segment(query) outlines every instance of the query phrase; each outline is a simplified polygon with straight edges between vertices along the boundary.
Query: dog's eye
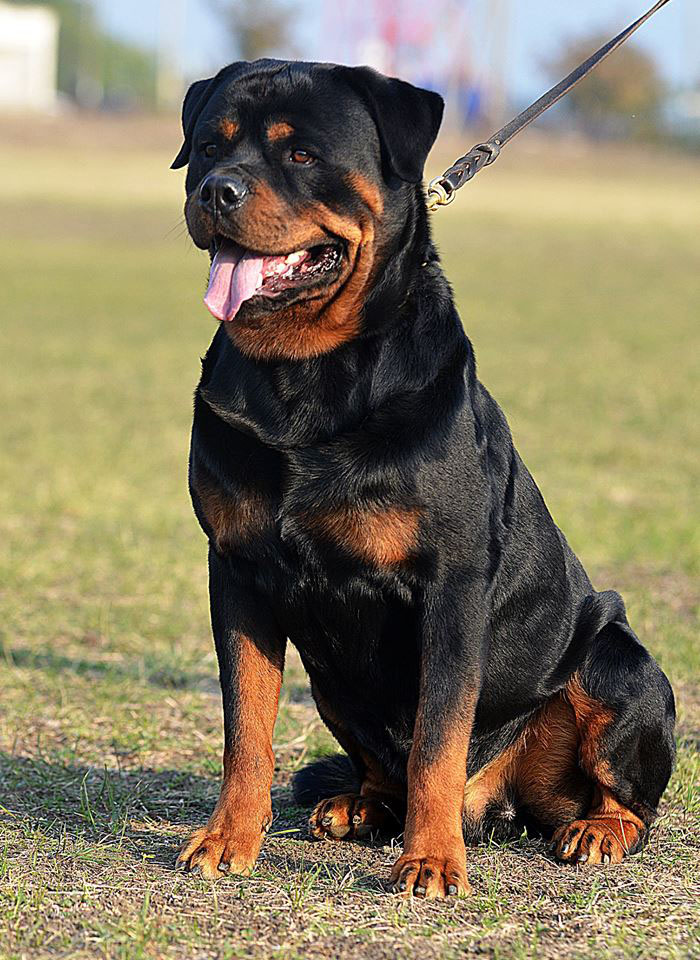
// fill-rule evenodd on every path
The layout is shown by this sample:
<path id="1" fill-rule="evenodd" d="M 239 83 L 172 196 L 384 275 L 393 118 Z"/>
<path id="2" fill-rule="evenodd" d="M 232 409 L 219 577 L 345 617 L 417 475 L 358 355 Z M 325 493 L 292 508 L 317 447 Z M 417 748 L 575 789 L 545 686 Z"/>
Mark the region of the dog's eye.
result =
<path id="1" fill-rule="evenodd" d="M 203 146 L 203 152 L 206 157 L 211 158 L 216 157 L 218 150 L 217 145 L 213 143 L 208 143 Z"/>
<path id="2" fill-rule="evenodd" d="M 304 164 L 308 165 L 314 163 L 316 158 L 307 151 L 302 149 L 296 149 L 291 152 L 290 156 L 290 160 L 295 163 Z"/>

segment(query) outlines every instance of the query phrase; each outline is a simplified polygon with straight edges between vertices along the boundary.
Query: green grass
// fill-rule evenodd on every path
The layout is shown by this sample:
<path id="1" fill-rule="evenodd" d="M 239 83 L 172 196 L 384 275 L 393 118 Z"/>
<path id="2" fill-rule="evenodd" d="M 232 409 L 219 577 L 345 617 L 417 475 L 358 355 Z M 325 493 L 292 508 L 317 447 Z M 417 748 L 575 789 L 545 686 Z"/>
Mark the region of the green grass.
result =
<path id="1" fill-rule="evenodd" d="M 205 820 L 217 795 L 221 742 L 216 666 L 208 625 L 204 543 L 185 491 L 191 394 L 214 326 L 201 304 L 207 263 L 182 235 L 179 223 L 181 176 L 168 172 L 168 150 L 146 145 L 130 151 L 128 136 L 102 144 L 84 137 L 12 144 L 0 151 L 0 270 L 2 447 L 0 493 L 0 958 L 286 957 L 686 958 L 700 955 L 698 856 L 700 852 L 698 599 L 699 297 L 698 167 L 670 158 L 660 179 L 657 166 L 627 155 L 614 171 L 583 153 L 540 164 L 527 150 L 505 157 L 434 218 L 438 239 L 486 383 L 505 408 L 519 446 L 557 519 L 598 585 L 623 590 L 632 622 L 670 675 L 679 696 L 679 762 L 648 850 L 619 867 L 589 872 L 557 868 L 537 841 L 481 846 L 469 854 L 474 897 L 458 904 L 398 903 L 380 887 L 396 854 L 389 846 L 310 844 L 287 787 L 294 768 L 332 746 L 314 711 L 299 661 L 291 658 L 275 737 L 278 769 L 272 798 L 277 818 L 254 878 L 228 878 L 213 886 L 172 871 L 175 849 L 191 827 Z"/>

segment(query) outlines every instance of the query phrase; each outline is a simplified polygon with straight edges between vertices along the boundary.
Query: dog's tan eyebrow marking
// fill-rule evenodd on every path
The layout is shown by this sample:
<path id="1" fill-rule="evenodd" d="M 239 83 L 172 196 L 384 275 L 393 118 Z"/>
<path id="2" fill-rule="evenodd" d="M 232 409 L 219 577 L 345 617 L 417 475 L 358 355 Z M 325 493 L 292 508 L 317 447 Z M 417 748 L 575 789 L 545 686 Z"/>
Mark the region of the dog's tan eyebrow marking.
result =
<path id="1" fill-rule="evenodd" d="M 225 139 L 232 140 L 238 131 L 239 127 L 238 123 L 228 118 L 223 118 L 219 124 L 219 130 Z"/>
<path id="2" fill-rule="evenodd" d="M 294 127 L 286 121 L 277 121 L 268 125 L 267 130 L 267 136 L 270 141 L 277 141 L 291 136 L 294 132 Z"/>

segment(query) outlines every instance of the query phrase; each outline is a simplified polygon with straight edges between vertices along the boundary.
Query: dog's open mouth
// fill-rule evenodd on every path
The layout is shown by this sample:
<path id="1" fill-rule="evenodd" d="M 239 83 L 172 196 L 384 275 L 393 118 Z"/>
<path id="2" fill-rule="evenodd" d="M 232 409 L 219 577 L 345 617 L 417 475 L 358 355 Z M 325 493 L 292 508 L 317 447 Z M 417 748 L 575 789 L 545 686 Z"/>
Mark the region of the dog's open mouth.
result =
<path id="1" fill-rule="evenodd" d="M 267 255 L 248 250 L 225 238 L 219 238 L 216 245 L 216 251 L 212 264 L 208 291 L 205 297 L 205 304 L 215 318 L 232 322 L 244 302 L 256 296 L 276 297 L 288 291 L 296 291 L 330 281 L 339 274 L 343 257 L 343 249 L 340 243 L 324 244 L 282 255 Z"/>

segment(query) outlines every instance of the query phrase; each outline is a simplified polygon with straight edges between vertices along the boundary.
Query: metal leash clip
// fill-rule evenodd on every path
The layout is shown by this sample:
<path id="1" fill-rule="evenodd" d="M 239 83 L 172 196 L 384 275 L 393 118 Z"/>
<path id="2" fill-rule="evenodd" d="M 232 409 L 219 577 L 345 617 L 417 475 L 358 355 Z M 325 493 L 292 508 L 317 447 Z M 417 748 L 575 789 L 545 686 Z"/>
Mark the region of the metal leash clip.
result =
<path id="1" fill-rule="evenodd" d="M 438 207 L 450 204 L 455 198 L 455 190 L 441 175 L 429 181 L 426 199 L 428 210 L 432 211 Z"/>
<path id="2" fill-rule="evenodd" d="M 457 190 L 476 175 L 481 169 L 497 160 L 503 146 L 556 103 L 626 41 L 635 32 L 670 0 L 656 0 L 653 7 L 621 33 L 602 47 L 567 76 L 500 130 L 487 142 L 476 145 L 442 174 L 430 181 L 426 195 L 427 209 L 432 211 L 453 201 Z"/>

